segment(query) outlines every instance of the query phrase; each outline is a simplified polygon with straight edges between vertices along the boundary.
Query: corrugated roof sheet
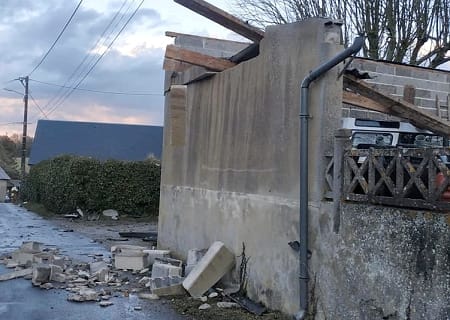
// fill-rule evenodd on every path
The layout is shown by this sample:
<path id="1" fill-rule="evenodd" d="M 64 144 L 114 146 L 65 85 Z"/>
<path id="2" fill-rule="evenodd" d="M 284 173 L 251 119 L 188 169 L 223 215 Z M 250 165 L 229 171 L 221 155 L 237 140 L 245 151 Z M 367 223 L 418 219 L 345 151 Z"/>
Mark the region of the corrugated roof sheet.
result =
<path id="1" fill-rule="evenodd" d="M 163 127 L 159 126 L 133 125 L 104 123 L 63 121 L 45 120 L 39 120 L 37 126 L 29 162 L 32 165 L 57 156 L 66 154 L 90 157 L 100 160 L 107 160 L 112 159 L 128 161 L 138 161 L 147 159 L 150 155 L 161 159 L 163 136 Z"/>
<path id="2" fill-rule="evenodd" d="M 0 167 L 0 180 L 10 180 L 10 178 L 6 172 L 5 172 L 3 168 Z"/>

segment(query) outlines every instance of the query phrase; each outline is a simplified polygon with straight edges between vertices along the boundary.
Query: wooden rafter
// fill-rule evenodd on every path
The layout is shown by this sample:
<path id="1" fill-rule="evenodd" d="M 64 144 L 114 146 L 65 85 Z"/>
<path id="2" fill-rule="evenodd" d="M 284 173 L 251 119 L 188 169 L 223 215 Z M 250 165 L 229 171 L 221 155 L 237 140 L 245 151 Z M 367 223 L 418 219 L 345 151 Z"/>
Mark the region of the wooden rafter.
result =
<path id="1" fill-rule="evenodd" d="M 173 0 L 177 3 L 184 6 L 189 9 L 231 30 L 255 42 L 259 42 L 264 36 L 264 31 L 261 30 L 248 24 L 236 17 L 230 14 L 219 8 L 212 5 L 205 1 L 201 0 Z"/>
<path id="2" fill-rule="evenodd" d="M 235 63 L 225 59 L 217 58 L 207 55 L 196 52 L 178 47 L 174 45 L 168 45 L 166 48 L 165 58 L 203 67 L 215 71 L 222 71 L 231 67 L 235 66 Z"/>
<path id="3" fill-rule="evenodd" d="M 384 107 L 386 111 L 383 112 L 385 113 L 396 116 L 407 120 L 418 127 L 424 129 L 446 136 L 450 136 L 450 126 L 444 121 L 436 116 L 422 110 L 416 106 L 404 100 L 393 97 L 376 89 L 371 85 L 350 75 L 344 75 L 344 87 L 351 90 L 355 93 L 372 101 L 372 105 L 379 105 Z M 357 105 L 361 107 L 370 105 L 371 103 Z"/>

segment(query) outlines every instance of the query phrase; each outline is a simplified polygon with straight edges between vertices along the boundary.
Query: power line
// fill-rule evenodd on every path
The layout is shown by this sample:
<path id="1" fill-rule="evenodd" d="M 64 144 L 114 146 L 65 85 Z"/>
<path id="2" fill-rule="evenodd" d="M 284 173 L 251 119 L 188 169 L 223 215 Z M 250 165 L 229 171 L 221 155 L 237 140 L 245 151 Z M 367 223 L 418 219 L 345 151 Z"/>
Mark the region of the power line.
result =
<path id="1" fill-rule="evenodd" d="M 29 95 L 30 96 L 32 100 L 35 105 L 43 115 L 47 120 L 48 118 L 46 114 L 43 110 L 39 105 L 32 95 L 31 94 L 30 92 Z"/>
<path id="2" fill-rule="evenodd" d="M 58 104 L 67 93 L 68 91 L 61 93 L 64 91 L 64 87 L 69 84 L 69 83 L 74 77 L 89 57 L 92 57 L 86 65 L 90 65 L 93 60 L 93 56 L 89 53 L 94 50 L 98 46 L 99 42 L 103 39 L 105 44 L 106 41 L 112 33 L 112 32 L 105 38 L 103 38 L 106 33 L 122 10 L 128 0 L 124 0 L 121 6 L 110 21 L 101 34 L 95 43 L 91 48 L 85 55 L 81 62 L 78 65 L 71 74 L 66 80 L 63 85 L 53 97 L 48 101 L 44 107 L 45 110 L 46 108 L 54 103 L 54 105 Z M 82 68 L 79 74 L 80 76 L 84 72 L 85 68 Z M 127 13 L 130 8 L 132 3 L 131 1 L 126 11 Z M 114 30 L 117 25 L 116 23 L 113 30 Z M 123 16 L 122 17 L 118 23 L 122 20 Z"/>
<path id="3" fill-rule="evenodd" d="M 74 11 L 72 13 L 70 17 L 59 34 L 56 39 L 46 53 L 35 67 L 28 75 L 29 76 L 40 66 L 52 50 L 61 37 L 72 20 L 74 16 L 78 10 L 83 0 L 80 0 Z"/>
<path id="4" fill-rule="evenodd" d="M 144 0 L 142 0 L 139 4 L 138 6 L 125 23 L 114 38 L 109 45 L 105 50 L 99 57 L 84 76 L 83 77 L 77 84 L 74 88 L 73 87 L 60 103 L 54 106 L 47 114 L 48 116 L 52 113 L 73 93 L 92 71 L 95 67 L 108 51 L 132 19 L 143 4 Z"/>
<path id="5" fill-rule="evenodd" d="M 84 91 L 96 93 L 107 94 L 121 95 L 138 96 L 164 96 L 163 94 L 146 92 L 130 92 L 110 91 L 104 91 L 91 89 L 83 88 L 79 88 L 61 85 L 46 82 L 34 79 L 30 79 L 30 81 L 32 81 L 43 84 L 51 86 L 54 86 L 62 88 L 78 90 L 79 91 Z"/>

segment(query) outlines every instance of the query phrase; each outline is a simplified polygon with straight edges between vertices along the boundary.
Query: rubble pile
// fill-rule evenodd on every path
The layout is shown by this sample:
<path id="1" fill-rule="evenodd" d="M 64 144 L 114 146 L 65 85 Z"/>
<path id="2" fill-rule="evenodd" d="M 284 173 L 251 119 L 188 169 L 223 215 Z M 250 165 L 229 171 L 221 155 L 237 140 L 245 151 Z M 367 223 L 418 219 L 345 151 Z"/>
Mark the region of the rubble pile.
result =
<path id="1" fill-rule="evenodd" d="M 157 250 L 141 246 L 119 244 L 111 247 L 112 259 L 101 254 L 95 255 L 90 255 L 93 261 L 89 263 L 72 261 L 69 257 L 62 255 L 57 248 L 45 246 L 41 242 L 23 242 L 21 247 L 13 252 L 0 258 L 0 263 L 14 270 L 8 273 L 0 275 L 0 282 L 22 277 L 31 281 L 33 286 L 48 290 L 56 288 L 68 291 L 67 300 L 75 302 L 96 301 L 102 308 L 114 304 L 109 300 L 113 297 L 127 296 L 131 293 L 136 294 L 140 299 L 156 300 L 160 297 L 184 295 L 189 294 L 203 303 L 198 309 L 205 310 L 211 307 L 207 302 L 216 301 L 219 308 L 234 308 L 240 305 L 230 300 L 226 291 L 219 288 L 211 289 L 234 265 L 234 256 L 225 246 L 222 242 L 214 242 L 208 250 L 189 250 L 187 263 L 170 257 L 170 250 Z"/>

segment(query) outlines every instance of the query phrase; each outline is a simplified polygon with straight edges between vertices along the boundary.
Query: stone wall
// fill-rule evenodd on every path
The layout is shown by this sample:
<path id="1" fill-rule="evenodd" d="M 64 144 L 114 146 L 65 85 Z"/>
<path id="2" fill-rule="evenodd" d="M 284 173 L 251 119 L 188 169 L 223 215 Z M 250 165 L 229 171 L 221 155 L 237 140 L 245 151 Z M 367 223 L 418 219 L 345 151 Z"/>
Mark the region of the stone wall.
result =
<path id="1" fill-rule="evenodd" d="M 442 320 L 450 318 L 450 306 L 448 300 L 450 293 L 450 214 L 394 208 L 390 207 L 346 203 L 342 207 L 339 232 L 333 232 L 333 223 L 328 210 L 325 205 L 320 212 L 311 216 L 311 225 L 315 226 L 311 231 L 311 247 L 314 248 L 311 262 L 313 295 L 316 299 L 313 303 L 316 314 L 315 319 L 373 319 L 408 320 L 431 319 Z"/>
<path id="2" fill-rule="evenodd" d="M 359 58 L 355 58 L 349 68 L 355 68 L 362 72 L 366 72 L 373 78 L 366 81 L 374 84 L 380 90 L 399 98 L 403 97 L 403 93 L 405 85 L 413 86 L 416 90 L 415 91 L 416 98 L 414 104 L 427 111 L 435 115 L 439 115 L 438 107 L 439 105 L 441 118 L 449 120 L 450 88 L 450 71 L 411 66 L 403 64 L 381 61 Z M 343 112 L 344 117 L 372 118 L 381 119 L 389 118 L 389 116 L 371 111 L 344 105 Z"/>

